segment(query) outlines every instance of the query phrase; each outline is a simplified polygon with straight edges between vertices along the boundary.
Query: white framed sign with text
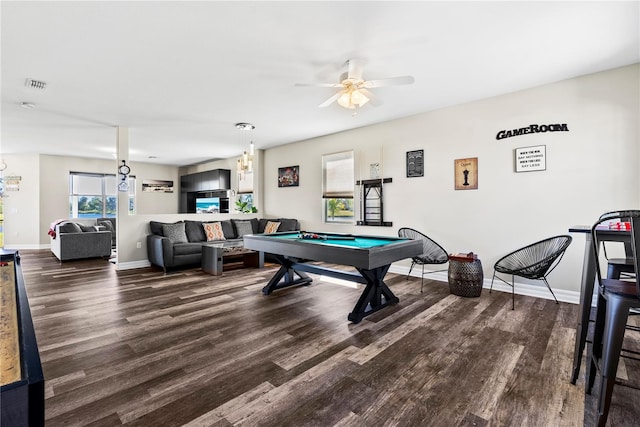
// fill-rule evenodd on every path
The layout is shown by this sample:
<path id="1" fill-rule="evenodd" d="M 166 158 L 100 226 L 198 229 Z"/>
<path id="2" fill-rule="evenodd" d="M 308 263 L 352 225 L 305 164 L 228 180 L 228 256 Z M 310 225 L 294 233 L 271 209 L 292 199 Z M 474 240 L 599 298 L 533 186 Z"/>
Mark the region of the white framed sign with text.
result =
<path id="1" fill-rule="evenodd" d="M 546 170 L 546 145 L 541 145 L 539 146 L 523 147 L 515 149 L 515 172 L 541 171 Z"/>

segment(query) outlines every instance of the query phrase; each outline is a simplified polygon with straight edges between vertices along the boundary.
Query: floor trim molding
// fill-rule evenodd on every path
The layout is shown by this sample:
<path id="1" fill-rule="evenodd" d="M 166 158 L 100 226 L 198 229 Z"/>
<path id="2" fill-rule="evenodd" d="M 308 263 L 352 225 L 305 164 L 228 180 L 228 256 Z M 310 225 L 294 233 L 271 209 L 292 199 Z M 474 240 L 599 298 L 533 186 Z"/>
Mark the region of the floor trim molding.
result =
<path id="1" fill-rule="evenodd" d="M 515 294 L 553 300 L 553 296 L 541 281 L 542 286 L 538 286 L 526 283 L 522 283 L 515 281 Z M 580 292 L 572 291 L 561 289 L 552 289 L 559 301 L 575 304 L 579 304 L 580 298 Z M 444 282 L 448 282 L 448 273 L 445 271 L 436 271 L 432 273 L 425 274 L 425 278 Z M 512 293 L 511 287 L 499 281 L 495 281 L 493 286 L 493 290 L 503 292 Z M 389 271 L 393 273 L 407 275 L 409 271 L 409 267 L 397 265 L 392 265 Z M 488 289 L 491 287 L 491 277 L 485 277 L 483 281 L 483 288 Z M 420 277 L 420 272 L 415 269 L 411 272 L 411 277 Z"/>

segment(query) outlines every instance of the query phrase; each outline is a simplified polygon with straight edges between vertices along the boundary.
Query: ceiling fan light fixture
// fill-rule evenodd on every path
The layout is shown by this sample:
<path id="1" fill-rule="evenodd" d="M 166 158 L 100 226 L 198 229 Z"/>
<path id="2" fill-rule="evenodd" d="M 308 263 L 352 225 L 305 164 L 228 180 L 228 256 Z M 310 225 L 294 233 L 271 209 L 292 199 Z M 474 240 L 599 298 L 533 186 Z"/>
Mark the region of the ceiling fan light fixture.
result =
<path id="1" fill-rule="evenodd" d="M 351 109 L 355 108 L 351 102 L 351 95 L 346 90 L 338 99 L 337 101 L 339 105 L 345 108 Z"/>
<path id="2" fill-rule="evenodd" d="M 349 109 L 354 109 L 357 107 L 361 107 L 369 102 L 369 98 L 360 91 L 358 89 L 350 88 L 343 93 L 337 100 L 338 104 L 343 107 Z"/>
<path id="3" fill-rule="evenodd" d="M 363 64 L 361 60 L 353 59 L 347 60 L 348 71 L 341 74 L 339 83 L 297 84 L 295 86 L 313 86 L 339 88 L 337 92 L 317 106 L 321 108 L 327 107 L 335 102 L 344 108 L 354 110 L 370 102 L 374 106 L 378 106 L 382 104 L 381 100 L 376 97 L 369 89 L 386 86 L 401 85 L 405 85 L 414 83 L 414 78 L 408 75 L 372 80 L 365 80 L 363 77 Z"/>
<path id="4" fill-rule="evenodd" d="M 354 90 L 351 95 L 351 102 L 361 107 L 367 103 L 368 101 L 369 103 L 369 98 L 362 93 L 362 92 L 358 90 Z"/>

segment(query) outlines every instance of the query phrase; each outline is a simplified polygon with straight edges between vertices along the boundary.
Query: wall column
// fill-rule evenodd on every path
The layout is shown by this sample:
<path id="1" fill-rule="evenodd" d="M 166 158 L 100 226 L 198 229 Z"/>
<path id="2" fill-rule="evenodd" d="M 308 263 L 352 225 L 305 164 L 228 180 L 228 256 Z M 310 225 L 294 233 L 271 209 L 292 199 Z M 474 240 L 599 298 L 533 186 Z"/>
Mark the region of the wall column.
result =
<path id="1" fill-rule="evenodd" d="M 126 257 L 124 244 L 126 240 L 119 237 L 126 235 L 123 231 L 127 226 L 127 220 L 129 213 L 129 192 L 117 191 L 117 217 L 116 238 L 117 252 L 118 250 L 117 263 L 122 262 Z M 116 149 L 117 157 L 116 176 L 119 184 L 121 181 L 121 177 L 117 168 L 121 165 L 123 160 L 129 165 L 129 146 L 128 127 L 117 126 L 116 131 Z"/>

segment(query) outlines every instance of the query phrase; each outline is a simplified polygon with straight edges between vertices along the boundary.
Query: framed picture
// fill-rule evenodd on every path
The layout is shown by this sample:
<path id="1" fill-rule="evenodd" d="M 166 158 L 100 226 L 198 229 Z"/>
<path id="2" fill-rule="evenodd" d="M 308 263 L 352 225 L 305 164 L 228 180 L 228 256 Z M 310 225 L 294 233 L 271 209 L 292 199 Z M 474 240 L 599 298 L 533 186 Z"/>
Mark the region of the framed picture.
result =
<path id="1" fill-rule="evenodd" d="M 541 145 L 539 146 L 535 146 L 516 148 L 514 152 L 515 172 L 541 171 L 546 170 L 546 145 Z"/>
<path id="2" fill-rule="evenodd" d="M 278 169 L 278 187 L 288 187 L 299 186 L 299 166 L 290 166 L 288 167 L 283 167 Z"/>
<path id="3" fill-rule="evenodd" d="M 163 180 L 142 180 L 142 192 L 156 192 L 169 193 L 173 193 L 173 181 Z"/>
<path id="4" fill-rule="evenodd" d="M 465 190 L 478 189 L 478 157 L 473 158 L 467 158 L 454 160 L 454 174 L 455 190 Z"/>
<path id="5" fill-rule="evenodd" d="M 370 165 L 370 179 L 379 179 L 380 177 L 380 164 L 378 163 L 373 163 L 371 164 Z"/>
<path id="6" fill-rule="evenodd" d="M 424 177 L 424 150 L 416 150 L 414 151 L 408 151 L 406 154 L 406 177 Z"/>

